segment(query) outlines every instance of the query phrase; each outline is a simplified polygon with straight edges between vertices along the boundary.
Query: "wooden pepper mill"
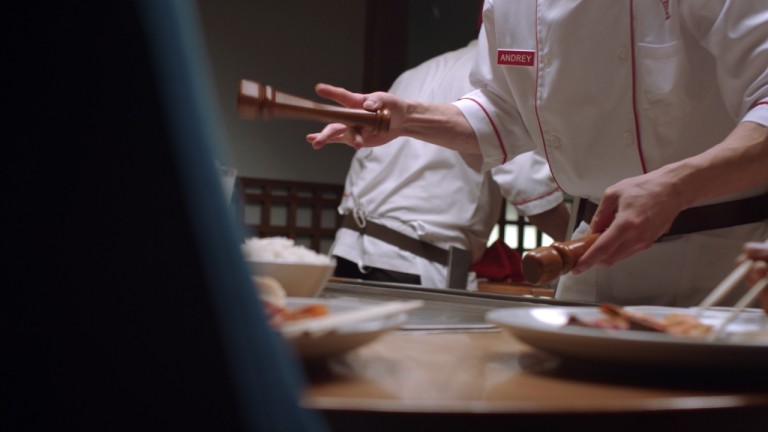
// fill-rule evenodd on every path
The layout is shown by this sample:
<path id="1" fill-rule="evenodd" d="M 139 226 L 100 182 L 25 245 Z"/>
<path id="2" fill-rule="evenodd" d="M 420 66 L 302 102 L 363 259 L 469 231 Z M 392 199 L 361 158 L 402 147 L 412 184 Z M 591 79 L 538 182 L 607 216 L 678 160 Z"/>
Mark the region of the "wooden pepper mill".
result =
<path id="1" fill-rule="evenodd" d="M 277 91 L 273 87 L 253 81 L 242 79 L 240 83 L 237 104 L 239 114 L 242 118 L 267 120 L 275 118 L 312 120 L 329 123 L 342 123 L 352 127 L 369 130 L 373 132 L 386 132 L 389 128 L 391 115 L 388 109 L 382 109 L 374 112 L 358 109 L 353 109 L 317 103 L 306 99 Z"/>
<path id="2" fill-rule="evenodd" d="M 555 279 L 559 276 L 572 270 L 576 263 L 589 248 L 599 236 L 599 233 L 594 233 L 581 238 L 563 242 L 555 242 L 548 246 L 536 248 L 525 255 L 522 260 L 523 275 L 528 282 L 539 285 L 549 282 Z"/>

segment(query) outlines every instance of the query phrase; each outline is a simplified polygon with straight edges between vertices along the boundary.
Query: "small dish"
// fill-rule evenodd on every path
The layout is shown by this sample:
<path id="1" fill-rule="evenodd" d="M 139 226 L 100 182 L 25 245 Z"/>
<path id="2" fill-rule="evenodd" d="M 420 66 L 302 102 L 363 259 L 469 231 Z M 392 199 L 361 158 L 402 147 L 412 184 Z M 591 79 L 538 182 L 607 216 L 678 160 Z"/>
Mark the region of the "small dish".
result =
<path id="1" fill-rule="evenodd" d="M 406 321 L 407 313 L 399 313 L 392 315 L 341 326 L 319 336 L 314 336 L 303 334 L 285 338 L 301 358 L 305 360 L 314 360 L 341 355 L 360 347 L 374 340 L 387 332 L 397 328 Z M 324 303 L 328 308 L 330 313 L 369 308 L 371 304 L 342 299 L 302 298 L 288 298 L 286 306 L 290 308 L 296 308 L 315 303 Z"/>

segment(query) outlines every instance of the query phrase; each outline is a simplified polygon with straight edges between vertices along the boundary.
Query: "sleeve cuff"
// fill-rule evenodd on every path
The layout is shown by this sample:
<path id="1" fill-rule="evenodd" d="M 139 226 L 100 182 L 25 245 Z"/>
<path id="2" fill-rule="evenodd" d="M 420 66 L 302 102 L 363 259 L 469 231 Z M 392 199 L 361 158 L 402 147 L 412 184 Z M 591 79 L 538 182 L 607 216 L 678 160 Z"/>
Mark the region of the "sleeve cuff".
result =
<path id="1" fill-rule="evenodd" d="M 517 209 L 519 214 L 523 216 L 537 215 L 553 208 L 560 204 L 564 198 L 562 191 L 558 188 L 556 188 L 547 193 L 536 197 L 518 202 L 511 202 Z"/>
<path id="2" fill-rule="evenodd" d="M 764 100 L 757 103 L 744 117 L 741 121 L 749 121 L 760 124 L 768 128 L 768 100 Z"/>
<path id="3" fill-rule="evenodd" d="M 452 103 L 459 108 L 475 132 L 483 159 L 482 164 L 482 170 L 487 171 L 494 167 L 505 163 L 508 159 L 507 152 L 498 130 L 488 112 L 478 100 L 471 97 L 465 97 Z"/>

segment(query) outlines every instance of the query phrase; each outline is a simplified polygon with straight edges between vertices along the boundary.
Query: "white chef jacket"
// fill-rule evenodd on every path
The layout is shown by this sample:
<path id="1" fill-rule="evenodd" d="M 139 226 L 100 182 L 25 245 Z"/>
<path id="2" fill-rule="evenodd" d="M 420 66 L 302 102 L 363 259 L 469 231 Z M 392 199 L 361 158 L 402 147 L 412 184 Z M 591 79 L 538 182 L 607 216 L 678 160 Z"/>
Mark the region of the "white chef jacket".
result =
<path id="1" fill-rule="evenodd" d="M 768 1 L 684 1 L 627 0 L 607 1 L 499 1 L 487 0 L 484 9 L 484 27 L 478 44 L 481 52 L 471 77 L 475 90 L 456 102 L 477 134 L 486 170 L 521 152 L 537 148 L 545 153 L 556 181 L 566 193 L 599 201 L 605 189 L 618 181 L 697 154 L 720 142 L 740 121 L 751 121 L 768 126 Z M 559 299 L 686 305 L 698 302 L 731 268 L 744 241 L 766 239 L 768 223 L 759 223 L 683 236 L 655 244 L 650 249 L 609 268 L 595 269 L 582 275 L 563 277 L 557 290 Z M 710 201 L 715 202 L 756 195 L 768 189 L 768 184 Z"/>
<path id="2" fill-rule="evenodd" d="M 469 251 L 474 262 L 481 257 L 490 233 L 498 217 L 504 196 L 524 215 L 537 214 L 555 207 L 563 200 L 562 192 L 554 182 L 544 158 L 528 152 L 487 174 L 471 169 L 457 152 L 403 136 L 382 147 L 358 149 L 353 159 L 346 179 L 344 195 L 338 211 L 343 214 L 358 209 L 369 219 L 405 234 L 444 248 L 455 245 Z M 470 91 L 469 74 L 476 52 L 477 42 L 473 41 L 468 46 L 436 57 L 402 74 L 393 85 L 390 91 L 405 98 L 441 102 L 450 102 Z M 420 275 L 423 286 L 442 288 L 446 283 L 446 266 L 425 259 L 369 236 L 363 236 L 352 230 L 343 228 L 338 231 L 330 253 L 366 266 Z M 467 289 L 475 289 L 476 282 L 471 274 Z M 502 184 L 501 189 L 491 177 Z"/>

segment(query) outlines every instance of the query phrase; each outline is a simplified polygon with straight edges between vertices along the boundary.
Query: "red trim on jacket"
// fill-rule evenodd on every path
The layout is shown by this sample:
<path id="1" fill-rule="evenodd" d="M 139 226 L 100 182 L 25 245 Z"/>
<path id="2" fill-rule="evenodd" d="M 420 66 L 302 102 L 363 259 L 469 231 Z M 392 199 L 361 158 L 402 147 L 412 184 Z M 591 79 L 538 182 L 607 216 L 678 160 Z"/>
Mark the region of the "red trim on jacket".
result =
<path id="1" fill-rule="evenodd" d="M 644 174 L 648 172 L 643 152 L 638 115 L 637 104 L 636 79 L 635 47 L 634 30 L 634 0 L 630 0 L 630 35 L 631 57 L 632 87 L 632 96 L 633 114 L 638 155 L 640 159 L 642 170 Z"/>
<path id="2" fill-rule="evenodd" d="M 558 187 L 556 187 L 551 190 L 541 195 L 526 199 L 518 201 L 512 202 L 512 205 L 516 206 L 539 200 L 558 192 L 562 190 Z"/>
<path id="3" fill-rule="evenodd" d="M 468 100 L 473 102 L 477 104 L 485 114 L 491 124 L 495 135 L 497 139 L 501 150 L 503 154 L 503 160 L 502 164 L 508 162 L 508 156 L 503 141 L 499 132 L 492 118 L 489 114 L 485 107 L 478 101 L 472 98 L 463 97 L 458 100 Z"/>
<path id="4" fill-rule="evenodd" d="M 535 21 L 535 36 L 536 64 L 536 77 L 534 85 L 534 110 L 538 126 L 545 157 L 547 160 L 549 169 L 553 179 L 560 189 L 562 188 L 557 179 L 551 165 L 545 138 L 539 115 L 538 99 L 538 91 L 539 69 L 541 54 L 538 43 L 538 2 L 536 2 L 534 19 Z"/>

